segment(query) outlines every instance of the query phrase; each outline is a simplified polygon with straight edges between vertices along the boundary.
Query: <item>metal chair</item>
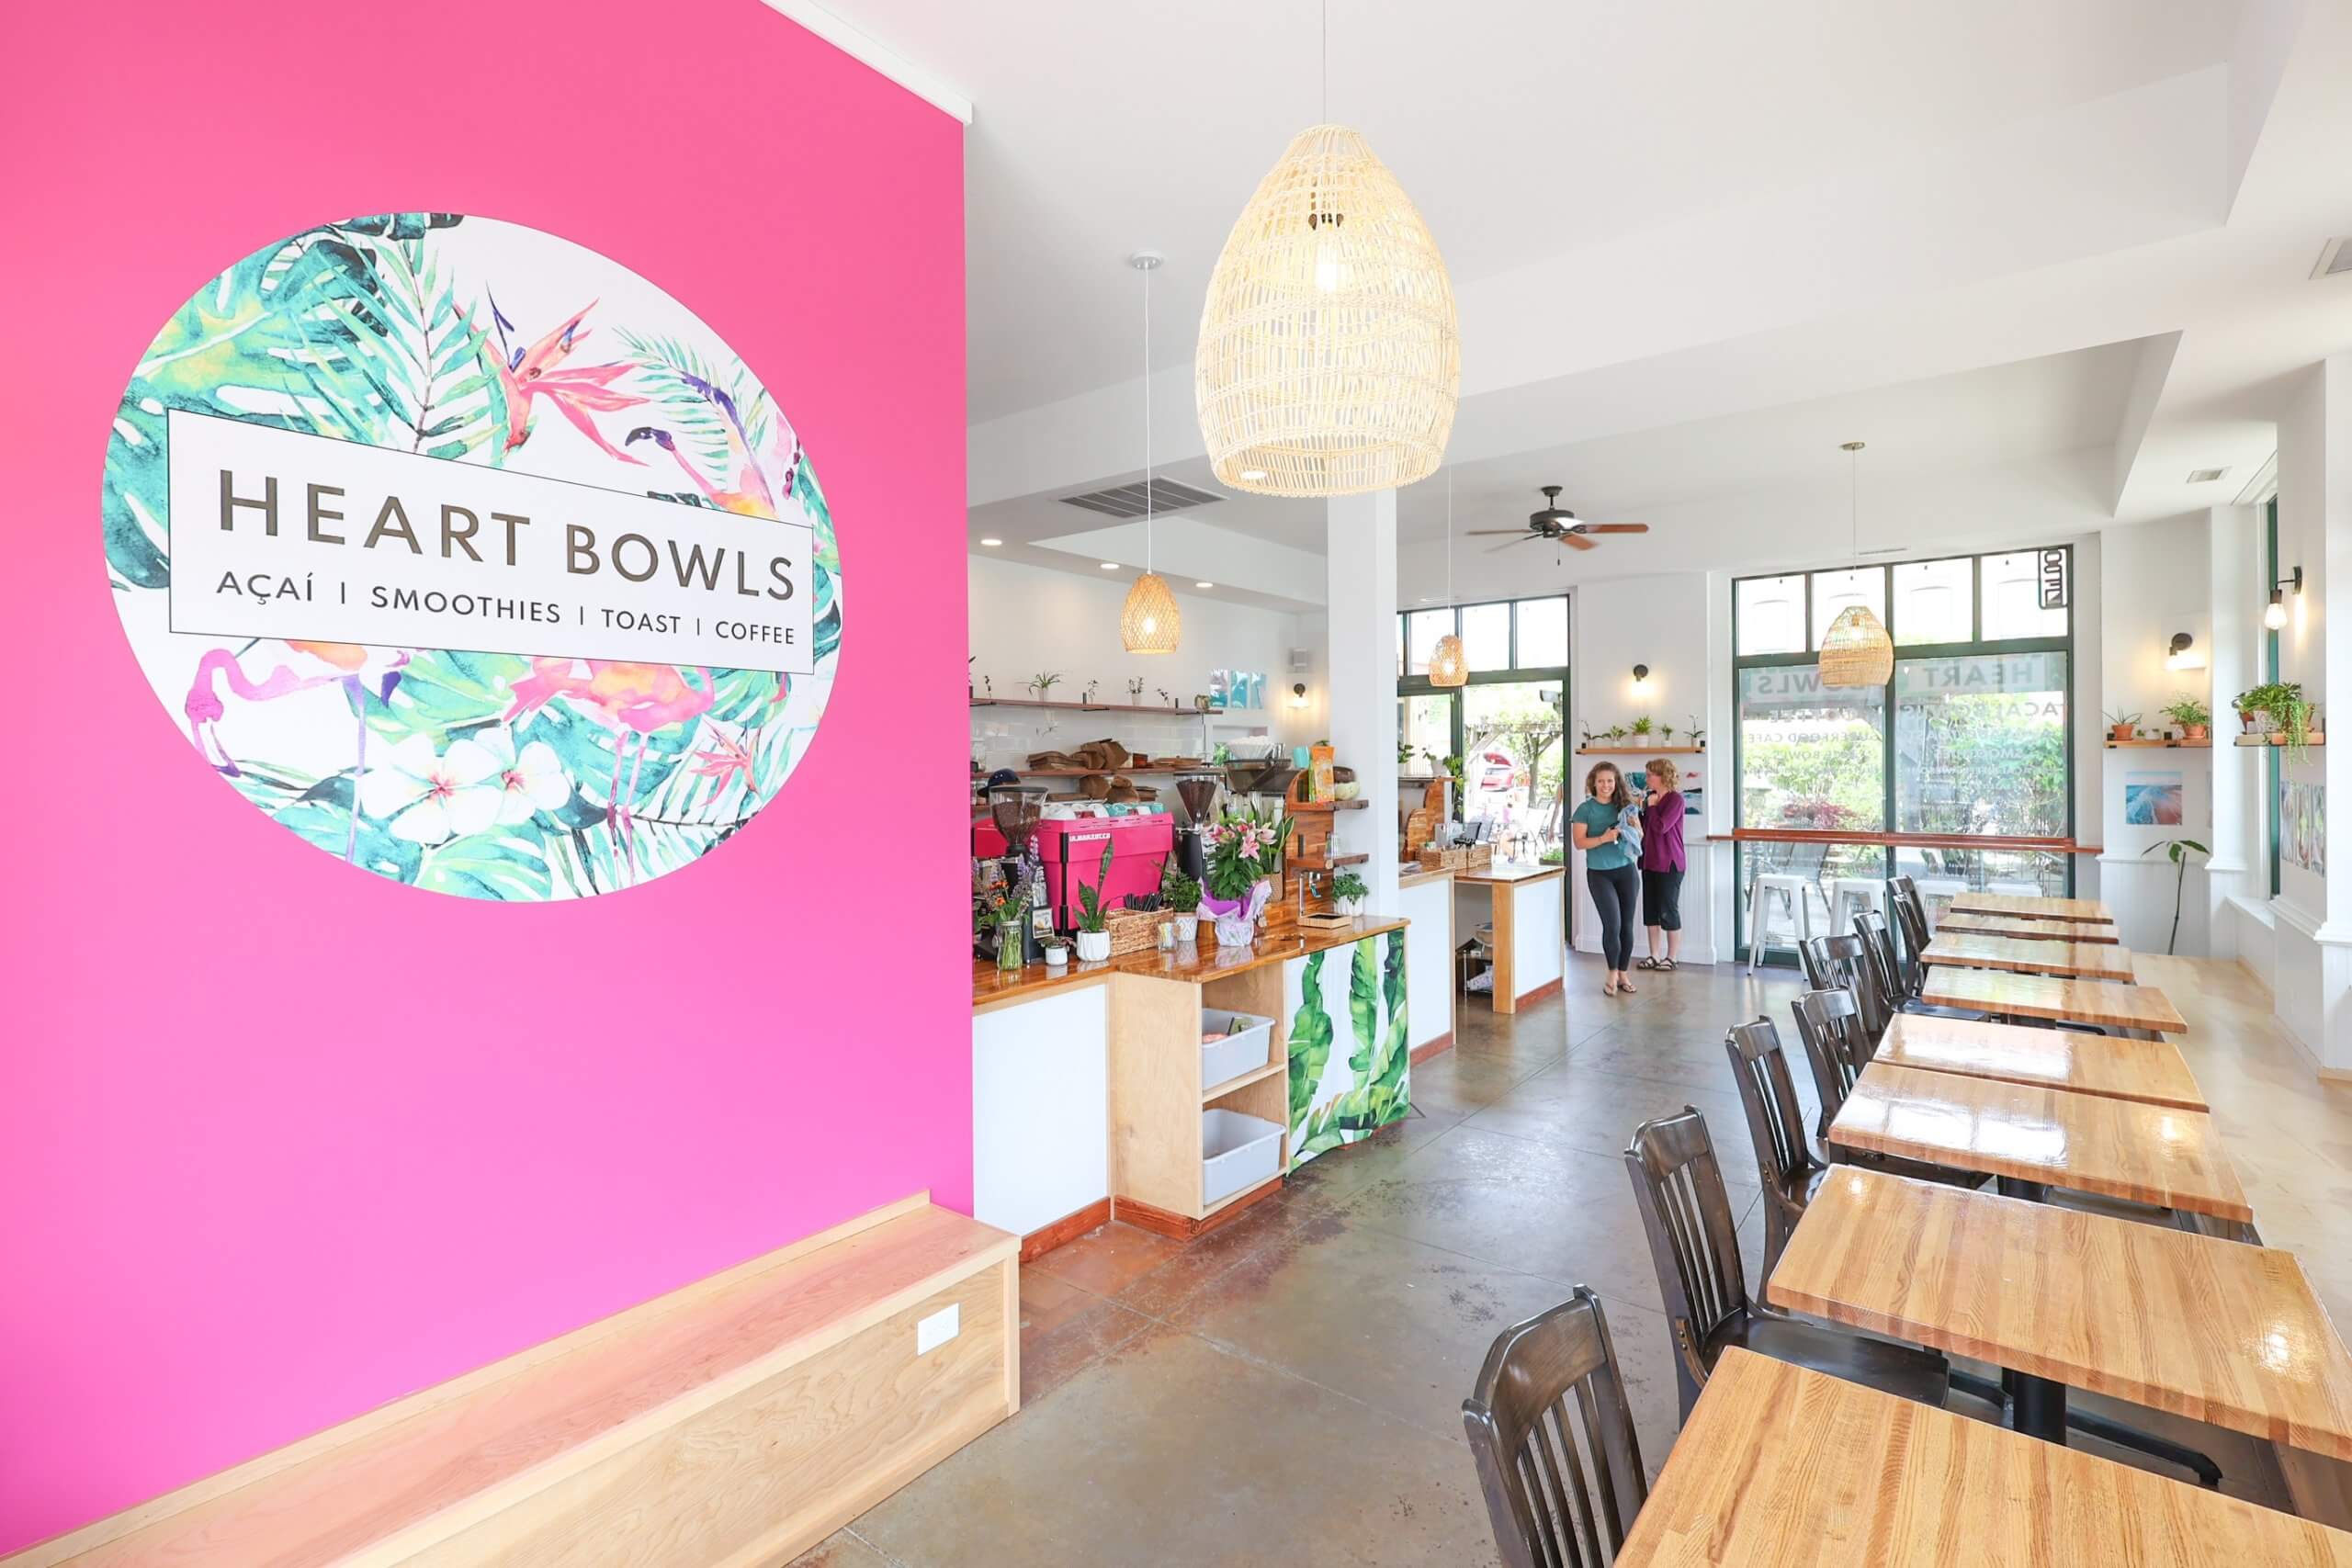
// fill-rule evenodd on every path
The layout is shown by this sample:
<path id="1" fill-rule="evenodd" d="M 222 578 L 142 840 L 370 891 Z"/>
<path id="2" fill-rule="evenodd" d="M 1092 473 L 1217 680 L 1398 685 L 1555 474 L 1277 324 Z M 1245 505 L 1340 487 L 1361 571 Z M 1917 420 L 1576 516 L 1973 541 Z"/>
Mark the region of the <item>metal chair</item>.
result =
<path id="1" fill-rule="evenodd" d="M 1819 883 L 1829 846 L 1824 843 L 1801 842 L 1792 845 L 1787 859 L 1776 864 L 1758 864 L 1752 876 L 1747 931 L 1751 953 L 1749 973 L 1756 973 L 1770 938 L 1770 902 L 1776 900 L 1788 914 L 1794 939 L 1799 942 L 1811 937 L 1810 896 L 1821 896 L 1826 911 L 1828 900 Z"/>
<path id="2" fill-rule="evenodd" d="M 1503 1331 L 1494 1341 L 1463 1409 L 1464 1423 L 1504 1568 L 1600 1568 L 1614 1559 L 1646 1495 L 1646 1481 L 1623 1380 L 1600 1299 L 1580 1284 L 1568 1301 Z"/>
<path id="3" fill-rule="evenodd" d="M 1802 1109 L 1777 1028 L 1769 1018 L 1760 1016 L 1752 1022 L 1732 1027 L 1726 1033 L 1725 1045 L 1753 1142 L 1764 1196 L 1765 1250 L 1760 1272 L 1769 1280 L 1797 1222 L 1829 1168 L 1814 1154 L 1806 1139 Z"/>
<path id="4" fill-rule="evenodd" d="M 1679 1113 L 1654 1119 L 1636 1127 L 1624 1156 L 1644 1221 L 1669 1321 L 1682 1419 L 1687 1420 L 1712 1368 L 1726 1347 L 1736 1346 L 1926 1404 L 1941 1405 L 1948 1382 L 1949 1361 L 1939 1353 L 1859 1337 L 1772 1312 L 1748 1298 L 1730 1205 L 1703 1116 L 1693 1107 Z"/>

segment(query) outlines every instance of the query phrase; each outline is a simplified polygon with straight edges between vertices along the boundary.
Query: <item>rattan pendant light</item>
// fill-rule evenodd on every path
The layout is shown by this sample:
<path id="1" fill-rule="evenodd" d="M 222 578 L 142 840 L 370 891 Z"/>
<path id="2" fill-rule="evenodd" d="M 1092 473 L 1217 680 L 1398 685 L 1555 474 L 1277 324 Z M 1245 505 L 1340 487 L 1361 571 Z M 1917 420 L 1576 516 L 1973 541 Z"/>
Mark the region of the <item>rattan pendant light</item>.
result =
<path id="1" fill-rule="evenodd" d="M 1468 671 L 1462 638 L 1455 633 L 1450 632 L 1442 636 L 1432 651 L 1429 662 L 1428 674 L 1431 686 L 1443 688 L 1459 687 L 1466 683 Z M 1446 533 L 1447 601 L 1450 606 L 1453 604 L 1453 484 L 1450 468 L 1447 474 L 1447 513 Z"/>
<path id="2" fill-rule="evenodd" d="M 1195 359 L 1197 412 L 1217 480 L 1233 490 L 1285 497 L 1331 497 L 1402 486 L 1431 475 L 1442 460 L 1456 408 L 1460 371 L 1456 309 L 1439 248 L 1412 202 L 1356 130 L 1323 122 L 1300 132 L 1260 185 L 1230 232 L 1209 283 Z"/>
<path id="3" fill-rule="evenodd" d="M 1182 616 L 1167 582 L 1152 570 L 1152 488 L 1150 359 L 1150 275 L 1163 260 L 1157 253 L 1140 252 L 1130 257 L 1130 265 L 1142 274 L 1144 300 L 1144 419 L 1147 567 L 1130 588 L 1121 616 L 1122 643 L 1127 653 L 1170 654 L 1178 649 Z"/>
<path id="4" fill-rule="evenodd" d="M 1883 687 L 1893 676 L 1894 655 L 1891 636 L 1876 614 L 1864 604 L 1855 604 L 1838 613 L 1825 634 L 1818 655 L 1818 678 L 1825 688 Z M 1850 547 L 1859 558 L 1858 454 L 1865 446 L 1858 441 L 1841 445 L 1849 457 L 1849 505 Z"/>

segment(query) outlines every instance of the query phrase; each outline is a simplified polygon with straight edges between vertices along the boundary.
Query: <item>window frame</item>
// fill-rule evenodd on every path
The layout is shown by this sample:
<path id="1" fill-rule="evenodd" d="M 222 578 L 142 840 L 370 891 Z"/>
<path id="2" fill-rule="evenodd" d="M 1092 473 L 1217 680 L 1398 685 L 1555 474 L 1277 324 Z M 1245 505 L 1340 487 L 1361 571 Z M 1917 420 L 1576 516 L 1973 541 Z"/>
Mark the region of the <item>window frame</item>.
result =
<path id="1" fill-rule="evenodd" d="M 1970 559 L 1971 637 L 1964 641 L 1895 646 L 1895 660 L 1884 689 L 1885 734 L 1882 746 L 1882 821 L 1891 825 L 1897 821 L 1899 750 L 1894 744 L 1894 728 L 1899 708 L 1896 675 L 1904 661 L 1993 656 L 2008 653 L 2055 652 L 2065 655 L 2065 837 L 2073 840 L 2077 829 L 2076 674 L 2075 555 L 2072 544 L 2056 544 L 1804 569 L 1804 625 L 1812 644 L 1813 581 L 1816 573 L 1879 570 L 1890 638 L 1898 635 L 1901 606 L 1894 593 L 1894 572 L 1896 566 L 1963 558 Z M 1988 640 L 1984 637 L 1983 558 L 2017 552 L 2063 549 L 2070 588 L 2066 633 L 2062 637 L 2017 637 Z M 1810 646 L 1800 653 L 1734 655 L 1730 677 L 1732 750 L 1731 825 L 1736 830 L 1745 789 L 1741 675 L 1746 669 L 1817 666 L 1819 650 Z M 1736 843 L 1732 882 L 1734 915 L 1733 949 L 1736 962 L 1747 962 L 1747 902 L 1741 897 L 1743 857 L 1753 852 L 1748 845 Z M 1738 583 L 1796 574 L 1782 570 L 1745 574 L 1733 580 L 1730 604 L 1732 649 L 1739 648 Z M 2064 886 L 2070 897 L 2075 886 L 2075 859 L 2063 854 Z M 1898 851 L 1882 851 L 1882 871 L 1891 877 Z M 1794 958 L 1768 955 L 1765 962 L 1793 965 Z"/>

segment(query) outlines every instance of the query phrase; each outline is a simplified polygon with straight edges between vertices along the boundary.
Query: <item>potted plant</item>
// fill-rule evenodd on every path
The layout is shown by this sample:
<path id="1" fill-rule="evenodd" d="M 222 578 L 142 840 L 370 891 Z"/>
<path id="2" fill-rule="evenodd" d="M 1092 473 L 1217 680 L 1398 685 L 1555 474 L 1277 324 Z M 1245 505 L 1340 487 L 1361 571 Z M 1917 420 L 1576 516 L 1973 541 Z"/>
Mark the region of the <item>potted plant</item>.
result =
<path id="1" fill-rule="evenodd" d="M 1700 726 L 1696 714 L 1690 716 L 1690 721 L 1686 728 L 1688 741 L 1693 748 L 1703 750 L 1704 729 Z"/>
<path id="2" fill-rule="evenodd" d="M 2117 741 L 2126 741 L 2133 739 L 2142 716 L 2138 711 L 2125 712 L 2109 711 L 2105 716 L 2110 728 L 2111 739 Z"/>
<path id="3" fill-rule="evenodd" d="M 979 916 L 980 934 L 992 938 L 999 971 L 1018 972 L 1024 964 L 1027 930 L 1033 900 L 1033 885 L 1025 873 L 1009 888 L 1000 888 L 993 894 Z"/>
<path id="4" fill-rule="evenodd" d="M 1361 913 L 1363 901 L 1368 895 L 1368 886 L 1361 877 L 1351 871 L 1342 870 L 1333 876 L 1329 888 L 1330 896 L 1340 906 L 1343 913 L 1353 917 Z"/>
<path id="5" fill-rule="evenodd" d="M 2176 883 L 2176 906 L 2166 951 L 2169 955 L 2175 951 L 2181 915 L 2182 899 L 2188 852 L 2210 855 L 2210 850 L 2200 842 L 2184 838 L 2165 841 L 2149 846 L 2143 854 L 2153 854 L 2158 849 L 2165 849 L 2177 869 Z"/>
<path id="6" fill-rule="evenodd" d="M 1201 885 L 1181 870 L 1171 856 L 1163 872 L 1161 892 L 1164 907 L 1173 913 L 1178 942 L 1189 944 L 1196 941 L 1198 925 L 1208 923 L 1198 915 L 1202 893 Z"/>
<path id="7" fill-rule="evenodd" d="M 1291 819 L 1272 811 L 1263 815 L 1246 807 L 1239 811 L 1224 813 L 1205 832 L 1209 847 L 1205 893 L 1201 905 L 1216 919 L 1216 940 L 1221 945 L 1243 945 L 1254 941 L 1257 921 L 1272 897 L 1271 879 L 1293 824 Z"/>
<path id="8" fill-rule="evenodd" d="M 1042 939 L 1040 943 L 1046 964 L 1050 969 L 1058 969 L 1066 966 L 1069 953 L 1069 945 L 1061 936 L 1056 934 Z"/>
<path id="9" fill-rule="evenodd" d="M 1106 838 L 1098 870 L 1097 883 L 1090 886 L 1081 881 L 1078 892 L 1080 912 L 1078 916 L 1076 939 L 1078 956 L 1083 962 L 1098 962 L 1110 958 L 1111 939 L 1107 927 L 1108 911 L 1102 902 L 1101 886 L 1107 882 L 1114 852 L 1114 840 Z"/>
<path id="10" fill-rule="evenodd" d="M 1631 735 L 1637 739 L 1645 739 L 1652 733 L 1654 727 L 1653 719 L 1647 714 L 1634 719 L 1630 731 Z"/>
<path id="11" fill-rule="evenodd" d="M 1672 744 L 1673 739 L 1676 733 L 1676 728 L 1669 724 L 1661 724 L 1658 728 L 1658 733 L 1663 743 L 1668 746 Z"/>
<path id="12" fill-rule="evenodd" d="M 2191 695 L 2182 695 L 2160 711 L 2180 727 L 2183 739 L 2195 740 L 2207 739 L 2211 714 L 2206 704 Z"/>
<path id="13" fill-rule="evenodd" d="M 1046 701 L 1051 688 L 1062 679 L 1057 672 L 1041 671 L 1033 675 L 1027 684 L 1038 702 Z"/>
<path id="14" fill-rule="evenodd" d="M 2250 735 L 2258 732 L 2264 709 L 2263 701 L 2267 686 L 2256 686 L 2238 694 L 2232 702 L 2233 708 L 2239 714 L 2244 733 Z"/>

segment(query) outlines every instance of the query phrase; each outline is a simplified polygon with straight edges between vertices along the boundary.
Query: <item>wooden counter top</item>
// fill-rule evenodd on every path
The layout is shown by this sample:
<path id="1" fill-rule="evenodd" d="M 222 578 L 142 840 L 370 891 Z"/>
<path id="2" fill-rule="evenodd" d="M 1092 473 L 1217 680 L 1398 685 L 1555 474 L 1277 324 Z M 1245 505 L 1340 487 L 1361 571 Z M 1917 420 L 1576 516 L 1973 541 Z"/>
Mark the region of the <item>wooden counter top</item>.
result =
<path id="1" fill-rule="evenodd" d="M 1453 869 L 1430 869 L 1421 867 L 1418 862 L 1408 862 L 1400 865 L 1399 888 L 1414 887 L 1453 878 L 1458 874 Z"/>
<path id="2" fill-rule="evenodd" d="M 1057 991 L 1102 982 L 1116 973 L 1194 985 L 1355 942 L 1363 938 L 1405 928 L 1408 922 L 1400 918 L 1358 917 L 1345 927 L 1324 930 L 1303 929 L 1278 936 L 1264 937 L 1246 947 L 1203 943 L 1162 953 L 1156 948 L 1094 964 L 1072 961 L 1057 973 L 1040 964 L 1008 974 L 987 961 L 976 960 L 973 966 L 973 1001 L 976 1011 L 1034 999 Z"/>
<path id="3" fill-rule="evenodd" d="M 1565 867 L 1558 865 L 1531 865 L 1496 863 L 1484 869 L 1457 871 L 1454 874 L 1459 883 L 1498 885 L 1514 885 L 1565 875 Z"/>

